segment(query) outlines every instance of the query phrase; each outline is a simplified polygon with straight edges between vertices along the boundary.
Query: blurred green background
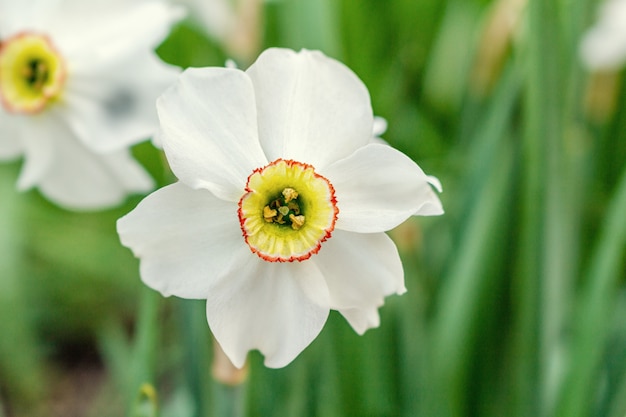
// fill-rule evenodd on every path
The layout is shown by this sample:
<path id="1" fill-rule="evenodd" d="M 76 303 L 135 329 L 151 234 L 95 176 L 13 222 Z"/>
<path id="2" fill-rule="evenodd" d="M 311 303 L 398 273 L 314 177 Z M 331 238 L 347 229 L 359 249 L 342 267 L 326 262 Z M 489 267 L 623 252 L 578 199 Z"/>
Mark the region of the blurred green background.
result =
<path id="1" fill-rule="evenodd" d="M 407 295 L 389 297 L 381 311 L 381 326 L 360 337 L 334 312 L 320 336 L 291 365 L 279 370 L 266 369 L 258 352 L 250 354 L 249 379 L 242 387 L 227 387 L 211 380 L 212 345 L 202 302 L 163 298 L 140 284 L 137 260 L 118 242 L 114 221 L 135 206 L 142 196 L 132 197 L 124 207 L 100 213 L 73 213 L 57 209 L 34 192 L 19 194 L 14 187 L 21 162 L 0 165 L 0 416 L 122 416 L 203 417 L 241 414 L 254 417 L 332 416 L 592 416 L 623 417 L 626 413 L 626 90 L 623 71 L 595 73 L 583 69 L 578 52 L 582 35 L 595 20 L 598 3 L 590 0 L 278 0 L 267 2 L 240 0 L 243 28 L 238 39 L 211 38 L 194 15 L 177 25 L 157 51 L 165 61 L 182 66 L 222 66 L 229 57 L 245 69 L 264 47 L 317 48 L 348 65 L 369 87 L 374 111 L 390 123 L 384 138 L 442 181 L 445 216 L 411 219 L 391 233 L 404 259 Z M 162 185 L 172 181 L 160 153 L 147 143 L 137 146 L 134 153 Z"/>

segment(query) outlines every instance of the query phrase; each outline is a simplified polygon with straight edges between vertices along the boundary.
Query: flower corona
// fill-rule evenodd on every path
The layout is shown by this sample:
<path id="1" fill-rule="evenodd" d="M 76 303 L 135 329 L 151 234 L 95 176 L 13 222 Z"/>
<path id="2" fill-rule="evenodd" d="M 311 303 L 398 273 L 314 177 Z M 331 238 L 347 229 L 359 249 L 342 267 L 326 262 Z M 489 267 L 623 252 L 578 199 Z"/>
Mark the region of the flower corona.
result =
<path id="1" fill-rule="evenodd" d="M 327 179 L 316 173 L 312 166 L 294 161 L 278 159 L 262 169 L 256 170 L 249 176 L 244 194 L 240 200 L 238 213 L 242 231 L 246 242 L 252 251 L 264 260 L 274 262 L 289 262 L 306 260 L 319 251 L 322 243 L 331 236 L 337 217 L 338 210 L 333 187 Z"/>
<path id="2" fill-rule="evenodd" d="M 8 112 L 33 114 L 42 111 L 49 102 L 59 97 L 62 91 L 66 74 L 65 62 L 47 36 L 24 32 L 3 41 L 0 47 L 0 95 L 3 105 Z"/>

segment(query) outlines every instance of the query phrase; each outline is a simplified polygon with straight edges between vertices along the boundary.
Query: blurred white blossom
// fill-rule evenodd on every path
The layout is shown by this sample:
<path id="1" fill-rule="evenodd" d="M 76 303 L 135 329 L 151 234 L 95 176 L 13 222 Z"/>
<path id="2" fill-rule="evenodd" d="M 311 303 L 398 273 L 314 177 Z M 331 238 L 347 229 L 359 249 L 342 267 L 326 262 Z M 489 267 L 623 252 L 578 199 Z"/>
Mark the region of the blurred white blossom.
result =
<path id="1" fill-rule="evenodd" d="M 167 36 L 171 24 L 182 17 L 181 9 L 161 1 L 109 0 L 20 0 L 0 0 L 0 159 L 11 159 L 23 156 L 24 160 L 17 187 L 23 190 L 36 186 L 50 200 L 64 207 L 74 209 L 91 209 L 107 207 L 120 203 L 128 193 L 149 191 L 153 186 L 153 180 L 132 157 L 128 147 L 150 137 L 159 126 L 154 103 L 159 94 L 174 81 L 179 72 L 177 68 L 161 63 L 153 50 Z"/>
<path id="2" fill-rule="evenodd" d="M 188 69 L 157 102 L 164 151 L 179 182 L 155 191 L 117 223 L 121 241 L 141 259 L 141 280 L 166 296 L 206 300 L 207 319 L 214 336 L 235 366 L 242 367 L 249 349 L 260 349 L 268 367 L 283 367 L 292 361 L 320 332 L 332 308 L 339 311 L 359 334 L 379 325 L 378 309 L 387 295 L 405 292 L 402 264 L 395 245 L 385 233 L 413 215 L 442 215 L 442 204 L 429 184 L 432 180 L 408 157 L 387 145 L 372 142 L 373 133 L 382 132 L 381 124 L 375 128 L 369 93 L 357 76 L 342 64 L 318 52 L 269 49 L 246 71 L 229 68 Z"/>
<path id="3" fill-rule="evenodd" d="M 601 5 L 598 22 L 586 32 L 582 40 L 581 45 L 581 56 L 584 63 L 587 67 L 593 70 L 616 70 L 623 66 L 626 61 L 626 0 L 607 0 Z"/>
<path id="4" fill-rule="evenodd" d="M 197 22 L 205 32 L 221 45 L 231 57 L 249 63 L 258 52 L 261 41 L 261 31 L 262 5 L 268 0 L 176 0 L 176 2 L 183 4 L 189 9 L 191 18 Z"/>

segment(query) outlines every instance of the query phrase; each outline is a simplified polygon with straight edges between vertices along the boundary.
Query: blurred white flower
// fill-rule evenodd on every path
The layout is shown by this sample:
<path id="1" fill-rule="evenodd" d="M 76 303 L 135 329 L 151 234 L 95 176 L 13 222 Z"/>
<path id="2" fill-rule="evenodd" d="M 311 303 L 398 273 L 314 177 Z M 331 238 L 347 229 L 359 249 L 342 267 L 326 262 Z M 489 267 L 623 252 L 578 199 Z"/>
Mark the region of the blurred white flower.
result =
<path id="1" fill-rule="evenodd" d="M 0 159 L 25 158 L 17 187 L 22 190 L 37 186 L 46 197 L 63 207 L 75 209 L 95 209 L 119 204 L 128 193 L 149 191 L 154 182 L 132 157 L 128 148 L 152 135 L 159 125 L 154 103 L 159 94 L 176 79 L 179 70 L 160 61 L 153 50 L 166 36 L 172 23 L 181 17 L 181 10 L 160 1 L 108 0 L 91 1 L 75 0 L 32 0 L 28 1 L 0 0 Z"/>
<path id="2" fill-rule="evenodd" d="M 405 292 L 402 266 L 395 245 L 385 233 L 413 215 L 442 215 L 442 206 L 423 171 L 408 157 L 387 145 L 371 143 L 374 121 L 368 91 L 356 75 L 343 65 L 318 52 L 269 49 L 246 72 L 228 68 L 188 69 L 157 102 L 165 153 L 179 182 L 158 190 L 143 200 L 133 211 L 118 221 L 119 238 L 141 259 L 140 271 L 144 283 L 166 295 L 206 300 L 208 324 L 226 354 L 237 367 L 243 366 L 248 350 L 260 349 L 268 367 L 283 367 L 292 361 L 321 331 L 331 308 L 339 311 L 359 334 L 379 324 L 378 310 L 387 295 Z"/>
<path id="3" fill-rule="evenodd" d="M 215 40 L 234 58 L 250 62 L 258 52 L 261 41 L 262 4 L 269 0 L 175 0 L 187 7 L 191 12 L 191 18 L 197 22 L 207 34 Z"/>
<path id="4" fill-rule="evenodd" d="M 202 27 L 210 36 L 219 41 L 223 41 L 234 31 L 236 24 L 236 12 L 234 2 L 229 0 L 175 0 L 186 7 L 191 10 L 190 17 L 202 25 Z"/>
<path id="5" fill-rule="evenodd" d="M 623 66 L 626 61 L 626 0 L 606 0 L 600 9 L 599 18 L 598 22 L 586 32 L 581 43 L 581 56 L 584 63 L 587 67 L 593 70 L 616 70 Z"/>

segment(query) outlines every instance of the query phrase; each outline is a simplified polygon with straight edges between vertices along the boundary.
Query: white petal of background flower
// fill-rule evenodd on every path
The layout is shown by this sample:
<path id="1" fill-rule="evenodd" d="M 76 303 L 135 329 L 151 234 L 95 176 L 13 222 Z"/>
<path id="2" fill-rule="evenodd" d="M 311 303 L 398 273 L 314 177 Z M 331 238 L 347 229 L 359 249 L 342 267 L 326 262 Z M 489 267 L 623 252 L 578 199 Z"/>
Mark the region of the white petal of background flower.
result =
<path id="1" fill-rule="evenodd" d="M 0 110 L 0 160 L 10 160 L 19 157 L 23 150 L 18 135 L 20 134 L 18 126 L 16 123 L 12 123 L 11 116 L 7 115 L 1 107 Z"/>
<path id="2" fill-rule="evenodd" d="M 265 365 L 274 368 L 286 366 L 319 334 L 329 314 L 328 289 L 321 273 L 313 262 L 276 263 L 266 262 L 255 256 L 249 256 L 242 259 L 237 269 L 210 292 L 207 301 L 207 317 L 210 328 L 218 341 L 235 366 L 243 367 L 248 350 L 259 349 L 265 356 Z"/>
<path id="3" fill-rule="evenodd" d="M 44 0 L 19 1 L 11 0 L 0 0 L 0 40 L 17 32 L 25 30 L 34 30 L 38 31 L 45 30 L 47 18 L 46 17 L 49 12 L 57 6 L 56 1 Z"/>
<path id="4" fill-rule="evenodd" d="M 172 170 L 178 178 L 192 188 L 206 188 L 221 198 L 237 202 L 241 197 L 248 177 L 254 169 L 265 166 L 268 162 L 264 155 L 257 138 L 257 117 L 254 100 L 254 92 L 249 78 L 240 70 L 224 68 L 211 68 L 209 69 L 188 69 L 181 75 L 178 83 L 163 94 L 157 101 L 157 105 L 162 131 L 160 136 Z"/>
<path id="5" fill-rule="evenodd" d="M 336 228 L 351 231 L 363 233 L 382 232 L 392 229 L 414 214 L 427 215 L 443 214 L 440 201 L 429 185 L 427 176 L 410 158 L 391 147 L 379 144 L 371 144 L 361 148 L 347 158 L 343 159 L 320 171 L 320 174 L 329 179 L 335 189 L 339 212 Z"/>
<path id="6" fill-rule="evenodd" d="M 37 123 L 28 123 L 28 134 L 24 134 L 25 139 L 25 163 L 18 182 L 20 188 L 27 188 L 37 183 L 43 195 L 62 207 L 85 210 L 113 206 L 121 203 L 127 194 L 150 191 L 154 185 L 152 180 L 141 166 L 134 160 L 126 149 L 104 154 L 95 154 L 81 144 L 60 120 L 49 115 L 42 116 Z"/>
<path id="7" fill-rule="evenodd" d="M 40 182 L 54 164 L 56 159 L 55 138 L 60 137 L 68 133 L 66 128 L 59 123 L 51 113 L 43 113 L 32 117 L 20 115 L 12 116 L 11 121 L 12 126 L 15 126 L 18 133 L 24 157 L 23 165 L 18 180 L 18 189 L 25 190 L 32 188 Z"/>
<path id="8" fill-rule="evenodd" d="M 322 272 L 329 288 L 330 300 L 330 307 L 336 310 L 371 307 L 376 308 L 383 304 L 385 297 L 392 294 L 401 294 L 407 291 L 404 285 L 402 264 L 396 247 L 392 240 L 384 233 L 378 233 L 364 234 L 335 230 L 332 237 L 324 243 L 320 251 L 312 260 Z"/>
<path id="9" fill-rule="evenodd" d="M 298 53 L 284 49 L 269 49 L 262 53 L 257 60 L 247 71 L 254 84 L 258 111 L 259 137 L 268 159 L 272 161 L 278 158 L 291 159 L 312 164 L 318 171 L 332 162 L 347 156 L 372 140 L 373 116 L 368 91 L 359 78 L 350 70 L 342 64 L 325 56 L 319 52 L 303 50 Z"/>
<path id="10" fill-rule="evenodd" d="M 111 62 L 124 62 L 139 51 L 151 50 L 160 44 L 167 35 L 172 24 L 184 17 L 184 10 L 165 1 L 149 0 L 140 1 L 132 0 L 62 0 L 59 5 L 48 17 L 48 29 L 54 36 L 54 42 L 71 65 L 70 71 L 87 71 L 109 66 Z M 128 72 L 133 68 L 126 68 Z"/>
<path id="11" fill-rule="evenodd" d="M 584 64 L 591 69 L 598 70 L 598 69 L 613 70 L 619 69 L 626 61 L 626 0 L 607 0 L 601 6 L 598 22 L 591 28 L 586 33 L 581 42 L 581 56 Z"/>
<path id="12" fill-rule="evenodd" d="M 177 2 L 188 7 L 192 12 L 191 17 L 198 20 L 209 35 L 221 42 L 225 42 L 227 38 L 231 35 L 236 25 L 236 16 L 235 9 L 232 2 L 228 0 L 177 0 Z"/>
<path id="13" fill-rule="evenodd" d="M 130 213 L 118 221 L 117 229 L 123 244 L 133 249 L 134 254 L 142 259 L 141 266 L 141 277 L 146 285 L 161 292 L 165 296 L 173 295 L 191 299 L 206 299 L 212 287 L 233 268 L 233 263 L 239 262 L 247 256 L 253 256 L 241 236 L 241 230 L 237 221 L 237 205 L 217 198 L 206 190 L 194 190 L 179 182 L 156 191 L 147 197 Z"/>
<path id="14" fill-rule="evenodd" d="M 120 63 L 115 63 L 115 66 L 133 69 L 129 71 L 116 71 L 111 69 L 111 65 L 104 66 L 93 71 L 78 71 L 73 73 L 66 86 L 63 98 L 63 105 L 66 110 L 62 115 L 75 133 L 88 147 L 98 152 L 106 152 L 135 144 L 141 139 L 147 139 L 153 134 L 158 123 L 155 103 L 160 94 L 175 81 L 180 72 L 178 68 L 165 64 L 151 51 L 146 49 Z"/>

